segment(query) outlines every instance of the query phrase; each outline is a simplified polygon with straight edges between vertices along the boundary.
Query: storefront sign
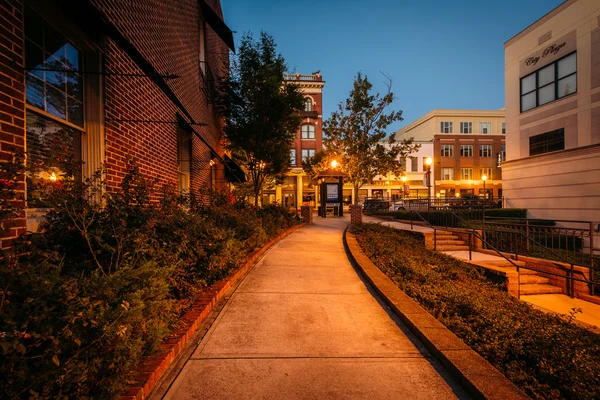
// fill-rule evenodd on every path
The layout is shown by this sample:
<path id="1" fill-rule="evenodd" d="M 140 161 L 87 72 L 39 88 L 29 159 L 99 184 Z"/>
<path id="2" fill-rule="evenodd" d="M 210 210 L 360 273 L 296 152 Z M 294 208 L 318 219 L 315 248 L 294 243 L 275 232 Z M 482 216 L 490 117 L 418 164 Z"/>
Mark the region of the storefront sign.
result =
<path id="1" fill-rule="evenodd" d="M 567 55 L 576 49 L 576 31 L 573 31 L 568 34 L 556 40 L 550 44 L 545 46 L 540 50 L 522 60 L 520 64 L 520 77 L 526 76 L 544 66 L 551 63 L 560 58 Z"/>

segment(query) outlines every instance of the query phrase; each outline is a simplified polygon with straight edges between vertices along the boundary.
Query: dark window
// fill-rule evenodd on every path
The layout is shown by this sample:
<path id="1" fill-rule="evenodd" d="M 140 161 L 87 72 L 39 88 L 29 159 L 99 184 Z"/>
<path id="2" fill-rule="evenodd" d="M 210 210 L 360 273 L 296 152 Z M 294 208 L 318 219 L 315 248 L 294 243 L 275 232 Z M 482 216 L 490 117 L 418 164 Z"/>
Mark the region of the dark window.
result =
<path id="1" fill-rule="evenodd" d="M 313 125 L 302 125 L 301 130 L 301 138 L 304 139 L 315 139 L 315 126 Z"/>
<path id="2" fill-rule="evenodd" d="M 311 99 L 309 98 L 305 98 L 304 103 L 304 111 L 308 112 L 313 111 L 313 103 Z"/>
<path id="3" fill-rule="evenodd" d="M 460 133 L 463 133 L 468 134 L 472 133 L 472 122 L 461 122 L 460 125 Z"/>
<path id="4" fill-rule="evenodd" d="M 520 79 L 521 107 L 521 112 L 532 109 L 576 92 L 577 90 L 577 53 L 574 52 L 561 59 L 538 70 Z"/>
<path id="5" fill-rule="evenodd" d="M 453 133 L 453 129 L 452 122 L 441 122 L 441 127 L 440 132 L 443 133 Z"/>
<path id="6" fill-rule="evenodd" d="M 290 164 L 291 166 L 295 166 L 297 165 L 296 156 L 296 149 L 291 149 L 290 152 Z"/>
<path id="7" fill-rule="evenodd" d="M 418 171 L 418 158 L 416 157 L 411 157 L 411 171 L 416 172 Z"/>
<path id="8" fill-rule="evenodd" d="M 562 150 L 564 149 L 564 128 L 553 131 L 530 137 L 529 139 L 530 147 L 530 156 L 552 152 Z"/>

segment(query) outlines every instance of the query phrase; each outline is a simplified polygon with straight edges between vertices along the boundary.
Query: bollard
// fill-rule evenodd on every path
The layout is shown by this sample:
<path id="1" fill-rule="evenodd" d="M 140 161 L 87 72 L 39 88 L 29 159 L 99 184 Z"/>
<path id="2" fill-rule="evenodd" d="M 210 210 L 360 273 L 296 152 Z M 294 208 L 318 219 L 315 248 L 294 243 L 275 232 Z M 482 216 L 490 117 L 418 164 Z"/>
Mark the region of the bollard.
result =
<path id="1" fill-rule="evenodd" d="M 314 222 L 312 220 L 313 216 L 312 207 L 310 206 L 301 206 L 301 218 L 304 223 L 311 224 Z"/>
<path id="2" fill-rule="evenodd" d="M 356 205 L 349 205 L 351 217 L 351 224 L 358 224 L 362 223 L 362 205 L 358 205 L 354 204 Z"/>

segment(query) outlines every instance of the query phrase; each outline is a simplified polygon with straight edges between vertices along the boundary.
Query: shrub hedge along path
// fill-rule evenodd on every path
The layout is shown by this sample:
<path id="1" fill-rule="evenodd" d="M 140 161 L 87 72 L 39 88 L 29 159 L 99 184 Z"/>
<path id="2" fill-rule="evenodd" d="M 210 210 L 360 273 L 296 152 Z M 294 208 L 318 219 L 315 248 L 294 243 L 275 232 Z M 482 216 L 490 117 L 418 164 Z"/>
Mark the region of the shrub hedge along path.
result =
<path id="1" fill-rule="evenodd" d="M 572 316 L 559 316 L 539 311 L 513 297 L 486 279 L 481 271 L 471 265 L 441 253 L 426 249 L 423 236 L 417 233 L 401 231 L 375 224 L 364 224 L 353 227 L 356 238 L 366 256 L 404 292 L 532 398 L 539 399 L 600 399 L 600 336 L 574 324 Z"/>

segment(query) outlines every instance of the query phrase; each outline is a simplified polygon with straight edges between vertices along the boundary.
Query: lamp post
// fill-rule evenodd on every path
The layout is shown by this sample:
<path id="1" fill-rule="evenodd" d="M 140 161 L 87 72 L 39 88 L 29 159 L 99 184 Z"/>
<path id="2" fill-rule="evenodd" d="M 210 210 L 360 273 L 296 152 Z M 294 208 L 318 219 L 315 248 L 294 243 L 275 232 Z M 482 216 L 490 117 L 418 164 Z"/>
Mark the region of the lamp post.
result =
<path id="1" fill-rule="evenodd" d="M 406 180 L 407 180 L 406 176 L 402 176 L 401 179 L 402 183 L 403 181 L 403 186 L 402 199 L 404 200 L 406 192 Z"/>
<path id="2" fill-rule="evenodd" d="M 430 183 L 431 177 L 430 178 L 431 173 L 431 169 L 432 159 L 428 156 L 425 161 L 425 163 L 427 167 L 427 176 L 426 180 L 428 193 L 428 211 L 430 211 L 431 205 L 431 181 Z"/>
<path id="3" fill-rule="evenodd" d="M 486 185 L 487 176 L 485 175 L 484 174 L 481 178 L 483 182 L 484 197 L 483 208 L 482 218 L 485 222 L 485 208 L 487 200 L 487 196 Z M 484 232 L 485 234 L 485 231 Z"/>

